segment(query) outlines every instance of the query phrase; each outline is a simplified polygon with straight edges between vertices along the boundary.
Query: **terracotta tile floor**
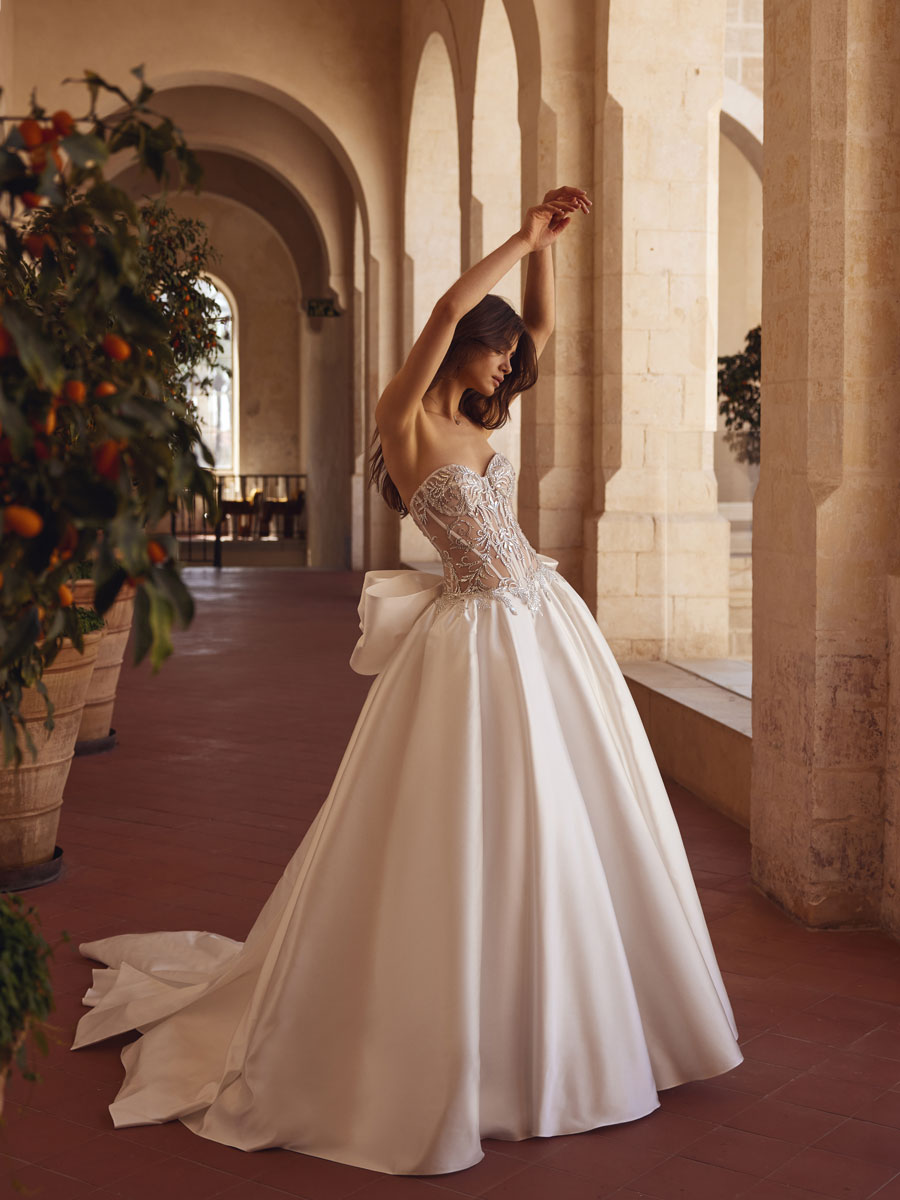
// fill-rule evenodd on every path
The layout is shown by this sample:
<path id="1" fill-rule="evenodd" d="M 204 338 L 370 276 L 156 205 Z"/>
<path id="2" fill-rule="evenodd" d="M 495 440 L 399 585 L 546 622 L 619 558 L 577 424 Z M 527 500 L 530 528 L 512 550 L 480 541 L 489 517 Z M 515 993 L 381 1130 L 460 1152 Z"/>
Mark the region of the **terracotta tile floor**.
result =
<path id="1" fill-rule="evenodd" d="M 118 1197 L 122 1200 L 274 1200 L 290 1196 L 314 1200 L 438 1200 L 441 1194 L 508 1200 L 595 1200 L 600 1197 L 702 1200 L 802 1200 L 817 1197 L 900 1200 L 900 945 L 876 933 L 806 933 L 757 893 L 749 883 L 747 834 L 674 784 L 670 789 L 742 1036 L 745 1062 L 730 1074 L 663 1092 L 660 1109 L 640 1121 L 574 1136 L 515 1143 L 485 1142 L 485 1159 L 469 1170 L 439 1177 L 390 1177 L 280 1150 L 248 1154 L 201 1139 L 177 1123 L 113 1131 L 107 1108 L 121 1080 L 120 1051 L 129 1038 L 72 1053 L 67 1050 L 91 971 L 73 944 L 119 931 L 207 928 L 242 939 L 326 793 L 369 683 L 346 667 L 356 635 L 359 576 L 315 571 L 234 569 L 218 578 L 206 568 L 195 570 L 199 616 L 160 675 L 126 668 L 115 718 L 121 745 L 108 755 L 74 761 L 58 839 L 66 852 L 64 877 L 29 894 L 51 936 L 66 928 L 74 943 L 58 950 L 55 963 L 58 1032 L 37 1084 L 14 1081 L 0 1140 L 0 1196 L 17 1196 L 16 1181 L 38 1200 Z"/>

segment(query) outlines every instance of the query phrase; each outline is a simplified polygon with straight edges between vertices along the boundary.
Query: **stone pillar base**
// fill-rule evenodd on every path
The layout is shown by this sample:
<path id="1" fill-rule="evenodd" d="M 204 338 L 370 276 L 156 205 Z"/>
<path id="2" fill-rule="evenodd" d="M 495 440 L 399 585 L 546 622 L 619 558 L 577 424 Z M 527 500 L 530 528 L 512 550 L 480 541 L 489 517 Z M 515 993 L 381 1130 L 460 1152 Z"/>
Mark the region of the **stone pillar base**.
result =
<path id="1" fill-rule="evenodd" d="M 829 886 L 820 882 L 805 887 L 797 878 L 795 864 L 786 857 L 778 859 L 754 846 L 752 854 L 751 878 L 759 891 L 790 916 L 809 929 L 876 929 L 883 923 L 878 893 L 856 890 L 839 881 Z"/>

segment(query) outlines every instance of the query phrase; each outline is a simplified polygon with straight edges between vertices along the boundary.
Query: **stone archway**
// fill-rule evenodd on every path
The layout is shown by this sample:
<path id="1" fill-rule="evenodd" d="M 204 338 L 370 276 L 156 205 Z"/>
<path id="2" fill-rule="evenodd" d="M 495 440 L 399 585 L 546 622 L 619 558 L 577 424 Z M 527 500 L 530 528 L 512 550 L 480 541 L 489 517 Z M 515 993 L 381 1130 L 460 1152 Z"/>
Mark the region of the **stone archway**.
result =
<path id="1" fill-rule="evenodd" d="M 227 257 L 223 271 L 243 310 L 241 357 L 244 369 L 241 459 L 245 471 L 262 474 L 306 473 L 310 566 L 349 566 L 352 518 L 353 343 L 362 335 L 353 318 L 353 241 L 356 210 L 352 188 L 328 149 L 291 114 L 274 108 L 271 101 L 225 88 L 192 86 L 159 91 L 154 102 L 184 129 L 205 170 L 204 190 L 198 198 L 183 193 L 171 203 L 206 220 Z M 309 317 L 308 303 L 326 298 L 341 315 L 335 318 Z M 248 236 L 239 234 L 242 219 Z M 260 219 L 270 233 L 263 235 Z"/>

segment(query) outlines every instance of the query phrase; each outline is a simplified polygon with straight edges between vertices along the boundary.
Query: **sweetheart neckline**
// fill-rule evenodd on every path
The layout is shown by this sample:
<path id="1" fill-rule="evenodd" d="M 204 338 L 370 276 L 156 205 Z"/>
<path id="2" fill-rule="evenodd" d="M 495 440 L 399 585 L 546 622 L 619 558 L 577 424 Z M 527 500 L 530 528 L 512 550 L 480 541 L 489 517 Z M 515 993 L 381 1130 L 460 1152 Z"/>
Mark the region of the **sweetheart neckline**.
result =
<path id="1" fill-rule="evenodd" d="M 482 480 L 486 479 L 496 459 L 502 457 L 499 451 L 495 451 L 489 460 L 483 474 L 479 474 L 476 470 L 465 464 L 452 462 L 444 464 L 436 468 L 424 478 L 411 495 L 408 510 L 410 509 L 415 498 L 429 480 L 439 472 L 452 467 L 457 467 L 468 472 L 477 478 Z"/>

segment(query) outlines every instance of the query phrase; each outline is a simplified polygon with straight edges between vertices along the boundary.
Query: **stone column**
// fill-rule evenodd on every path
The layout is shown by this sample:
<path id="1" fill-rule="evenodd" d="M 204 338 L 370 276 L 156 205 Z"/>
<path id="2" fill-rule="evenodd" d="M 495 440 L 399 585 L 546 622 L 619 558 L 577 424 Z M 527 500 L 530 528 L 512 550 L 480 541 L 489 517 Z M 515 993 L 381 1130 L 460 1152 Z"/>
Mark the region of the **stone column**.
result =
<path id="1" fill-rule="evenodd" d="M 718 159 L 725 20 L 725 0 L 608 0 L 608 28 L 598 27 L 597 146 L 598 200 L 593 217 L 596 237 L 595 336 L 603 357 L 595 376 L 593 501 L 585 521 L 585 593 L 619 658 L 669 658 L 728 655 L 729 524 L 718 515 L 713 453 L 716 418 Z"/>
<path id="2" fill-rule="evenodd" d="M 518 517 L 528 537 L 539 550 L 558 559 L 561 573 L 578 588 L 582 581 L 583 515 L 591 499 L 591 383 L 594 359 L 592 332 L 592 228 L 598 217 L 575 215 L 572 226 L 555 246 L 557 327 L 541 358 L 537 388 L 522 397 L 521 473 L 519 478 Z M 523 74 L 522 134 L 523 138 L 523 207 L 538 202 L 546 190 L 565 184 L 591 189 L 593 134 L 590 119 L 594 103 L 594 46 L 592 38 L 596 7 L 594 0 L 534 0 L 540 43 L 540 101 L 534 107 L 529 103 L 533 81 Z"/>
<path id="3" fill-rule="evenodd" d="M 820 926 L 879 923 L 882 891 L 886 747 L 885 729 L 889 719 L 887 581 L 900 559 L 900 413 L 896 382 L 900 295 L 897 202 L 900 166 L 897 118 L 900 111 L 900 10 L 893 0 L 766 0 L 762 442 L 761 477 L 754 504 L 754 657 L 752 809 L 753 875 L 760 887 L 806 924 Z"/>

